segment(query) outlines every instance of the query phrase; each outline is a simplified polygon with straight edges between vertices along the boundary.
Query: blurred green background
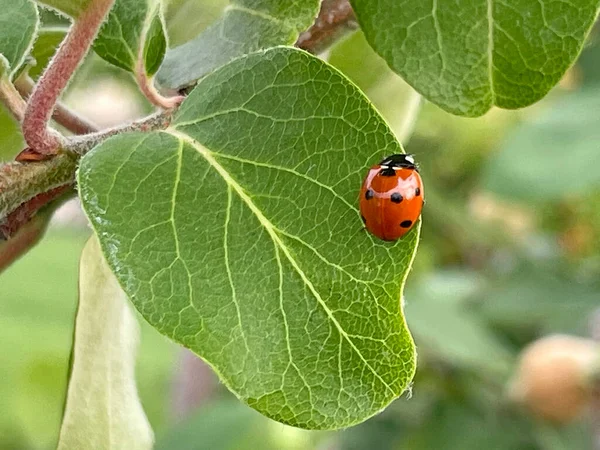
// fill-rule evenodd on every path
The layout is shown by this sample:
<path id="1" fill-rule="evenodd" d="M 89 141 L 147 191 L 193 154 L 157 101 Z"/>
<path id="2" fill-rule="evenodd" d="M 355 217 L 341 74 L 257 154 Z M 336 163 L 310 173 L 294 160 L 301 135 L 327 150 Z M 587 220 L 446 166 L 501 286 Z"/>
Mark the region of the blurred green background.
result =
<path id="1" fill-rule="evenodd" d="M 182 364 L 182 351 L 143 323 L 137 374 L 142 402 L 157 435 L 157 449 L 291 449 L 295 450 L 430 449 L 590 449 L 591 429 L 585 418 L 567 426 L 555 426 L 536 419 L 506 401 L 506 385 L 522 347 L 536 338 L 556 331 L 586 336 L 590 314 L 599 305 L 600 285 L 600 116 L 600 51 L 595 31 L 577 64 L 542 102 L 520 111 L 493 110 L 479 120 L 454 117 L 422 101 L 368 47 L 359 32 L 335 46 L 326 57 L 357 83 L 378 107 L 411 154 L 420 162 L 428 199 L 423 215 L 422 241 L 405 293 L 407 318 L 419 350 L 419 367 L 410 398 L 405 395 L 380 415 L 355 428 L 335 433 L 305 432 L 271 422 L 235 400 L 204 368 Z M 0 339 L 2 354 L 0 377 L 0 449 L 50 449 L 55 447 L 62 413 L 77 296 L 78 255 L 89 233 L 76 204 L 70 203 L 60 210 L 44 240 L 0 277 Z M 148 113 L 150 107 L 138 94 L 130 77 L 90 54 L 64 101 L 106 127 Z M 166 15 L 173 46 L 193 37 L 220 13 L 225 1 L 171 0 Z M 14 122 L 0 110 L 0 159 L 9 160 L 22 148 L 22 141 Z M 194 407 L 179 404 L 191 388 L 201 391 Z M 66 25 L 61 19 L 45 13 L 44 23 L 55 28 Z"/>

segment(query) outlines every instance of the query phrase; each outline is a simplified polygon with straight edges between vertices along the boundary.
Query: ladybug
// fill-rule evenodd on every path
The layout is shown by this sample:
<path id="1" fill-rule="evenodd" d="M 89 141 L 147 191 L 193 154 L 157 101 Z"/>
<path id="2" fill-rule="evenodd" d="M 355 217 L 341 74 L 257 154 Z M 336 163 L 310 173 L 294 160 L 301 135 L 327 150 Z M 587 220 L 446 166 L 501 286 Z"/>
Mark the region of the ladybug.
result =
<path id="1" fill-rule="evenodd" d="M 423 183 L 414 159 L 411 155 L 395 154 L 384 159 L 370 169 L 363 183 L 360 194 L 360 207 L 361 217 L 368 231 L 380 239 L 387 241 L 394 241 L 405 235 L 414 225 L 420 216 L 424 201 Z"/>

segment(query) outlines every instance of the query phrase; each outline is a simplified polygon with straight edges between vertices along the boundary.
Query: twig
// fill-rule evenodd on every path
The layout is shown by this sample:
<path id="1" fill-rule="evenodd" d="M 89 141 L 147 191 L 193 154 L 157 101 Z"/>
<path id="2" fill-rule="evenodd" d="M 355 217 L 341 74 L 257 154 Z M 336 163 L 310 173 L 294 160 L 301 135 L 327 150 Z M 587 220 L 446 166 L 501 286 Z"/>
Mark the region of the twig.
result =
<path id="1" fill-rule="evenodd" d="M 140 55 L 136 64 L 135 74 L 137 83 L 145 97 L 154 105 L 167 110 L 175 108 L 183 101 L 185 97 L 180 95 L 169 97 L 165 97 L 158 92 L 154 84 L 154 78 L 147 75 L 145 69 L 143 57 Z"/>
<path id="2" fill-rule="evenodd" d="M 5 105 L 8 110 L 18 122 L 22 122 L 25 111 L 26 104 L 7 76 L 0 76 L 0 101 Z"/>
<path id="3" fill-rule="evenodd" d="M 348 0 L 323 0 L 319 14 L 313 26 L 300 35 L 295 45 L 300 48 L 315 54 L 319 54 L 329 47 L 334 42 L 346 34 L 358 28 L 358 23 L 351 6 Z"/>
<path id="4" fill-rule="evenodd" d="M 159 112 L 138 121 L 132 122 L 123 126 L 113 128 L 82 136 L 72 137 L 65 145 L 65 149 L 69 152 L 81 156 L 85 154 L 94 147 L 110 137 L 127 132 L 141 131 L 144 132 L 166 129 L 170 124 L 174 111 L 173 109 Z"/>
<path id="5" fill-rule="evenodd" d="M 56 122 L 75 134 L 80 135 L 97 132 L 100 128 L 91 122 L 87 118 L 82 117 L 60 102 L 57 102 L 52 117 Z M 23 75 L 14 82 L 16 88 L 23 98 L 28 99 L 31 95 L 34 89 L 34 81 L 27 75 Z"/>
<path id="6" fill-rule="evenodd" d="M 49 222 L 49 214 L 40 214 L 28 223 L 23 226 L 13 238 L 7 241 L 0 242 L 0 274 L 22 255 L 31 248 L 37 244 L 44 233 Z"/>
<path id="7" fill-rule="evenodd" d="M 76 19 L 53 59 L 41 77 L 29 100 L 22 125 L 25 140 L 30 147 L 42 154 L 55 154 L 62 144 L 61 136 L 49 129 L 48 124 L 59 97 L 89 49 L 106 15 L 115 0 L 92 0 L 80 16 Z"/>

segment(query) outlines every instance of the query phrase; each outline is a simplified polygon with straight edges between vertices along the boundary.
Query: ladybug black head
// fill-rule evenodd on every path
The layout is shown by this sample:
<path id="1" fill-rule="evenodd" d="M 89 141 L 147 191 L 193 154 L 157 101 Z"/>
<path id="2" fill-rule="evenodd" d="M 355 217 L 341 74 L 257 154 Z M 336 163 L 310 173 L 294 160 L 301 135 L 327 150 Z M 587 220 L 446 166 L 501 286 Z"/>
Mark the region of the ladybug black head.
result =
<path id="1" fill-rule="evenodd" d="M 413 155 L 407 154 L 394 154 L 382 160 L 378 165 L 382 166 L 383 171 L 391 171 L 393 175 L 394 170 L 406 168 L 407 169 L 412 169 L 418 171 L 418 167 L 414 159 Z"/>

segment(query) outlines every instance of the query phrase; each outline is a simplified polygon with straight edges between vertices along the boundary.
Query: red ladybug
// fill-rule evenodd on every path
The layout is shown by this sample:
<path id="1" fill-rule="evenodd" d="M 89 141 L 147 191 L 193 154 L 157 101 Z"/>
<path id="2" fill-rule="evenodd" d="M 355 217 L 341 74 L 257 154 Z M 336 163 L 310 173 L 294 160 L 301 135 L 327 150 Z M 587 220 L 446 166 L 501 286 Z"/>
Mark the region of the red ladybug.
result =
<path id="1" fill-rule="evenodd" d="M 360 210 L 362 219 L 368 231 L 382 240 L 393 241 L 402 237 L 410 230 L 419 218 L 424 202 L 423 183 L 412 155 L 396 154 L 386 158 L 370 169 L 361 189 L 360 198 Z"/>

